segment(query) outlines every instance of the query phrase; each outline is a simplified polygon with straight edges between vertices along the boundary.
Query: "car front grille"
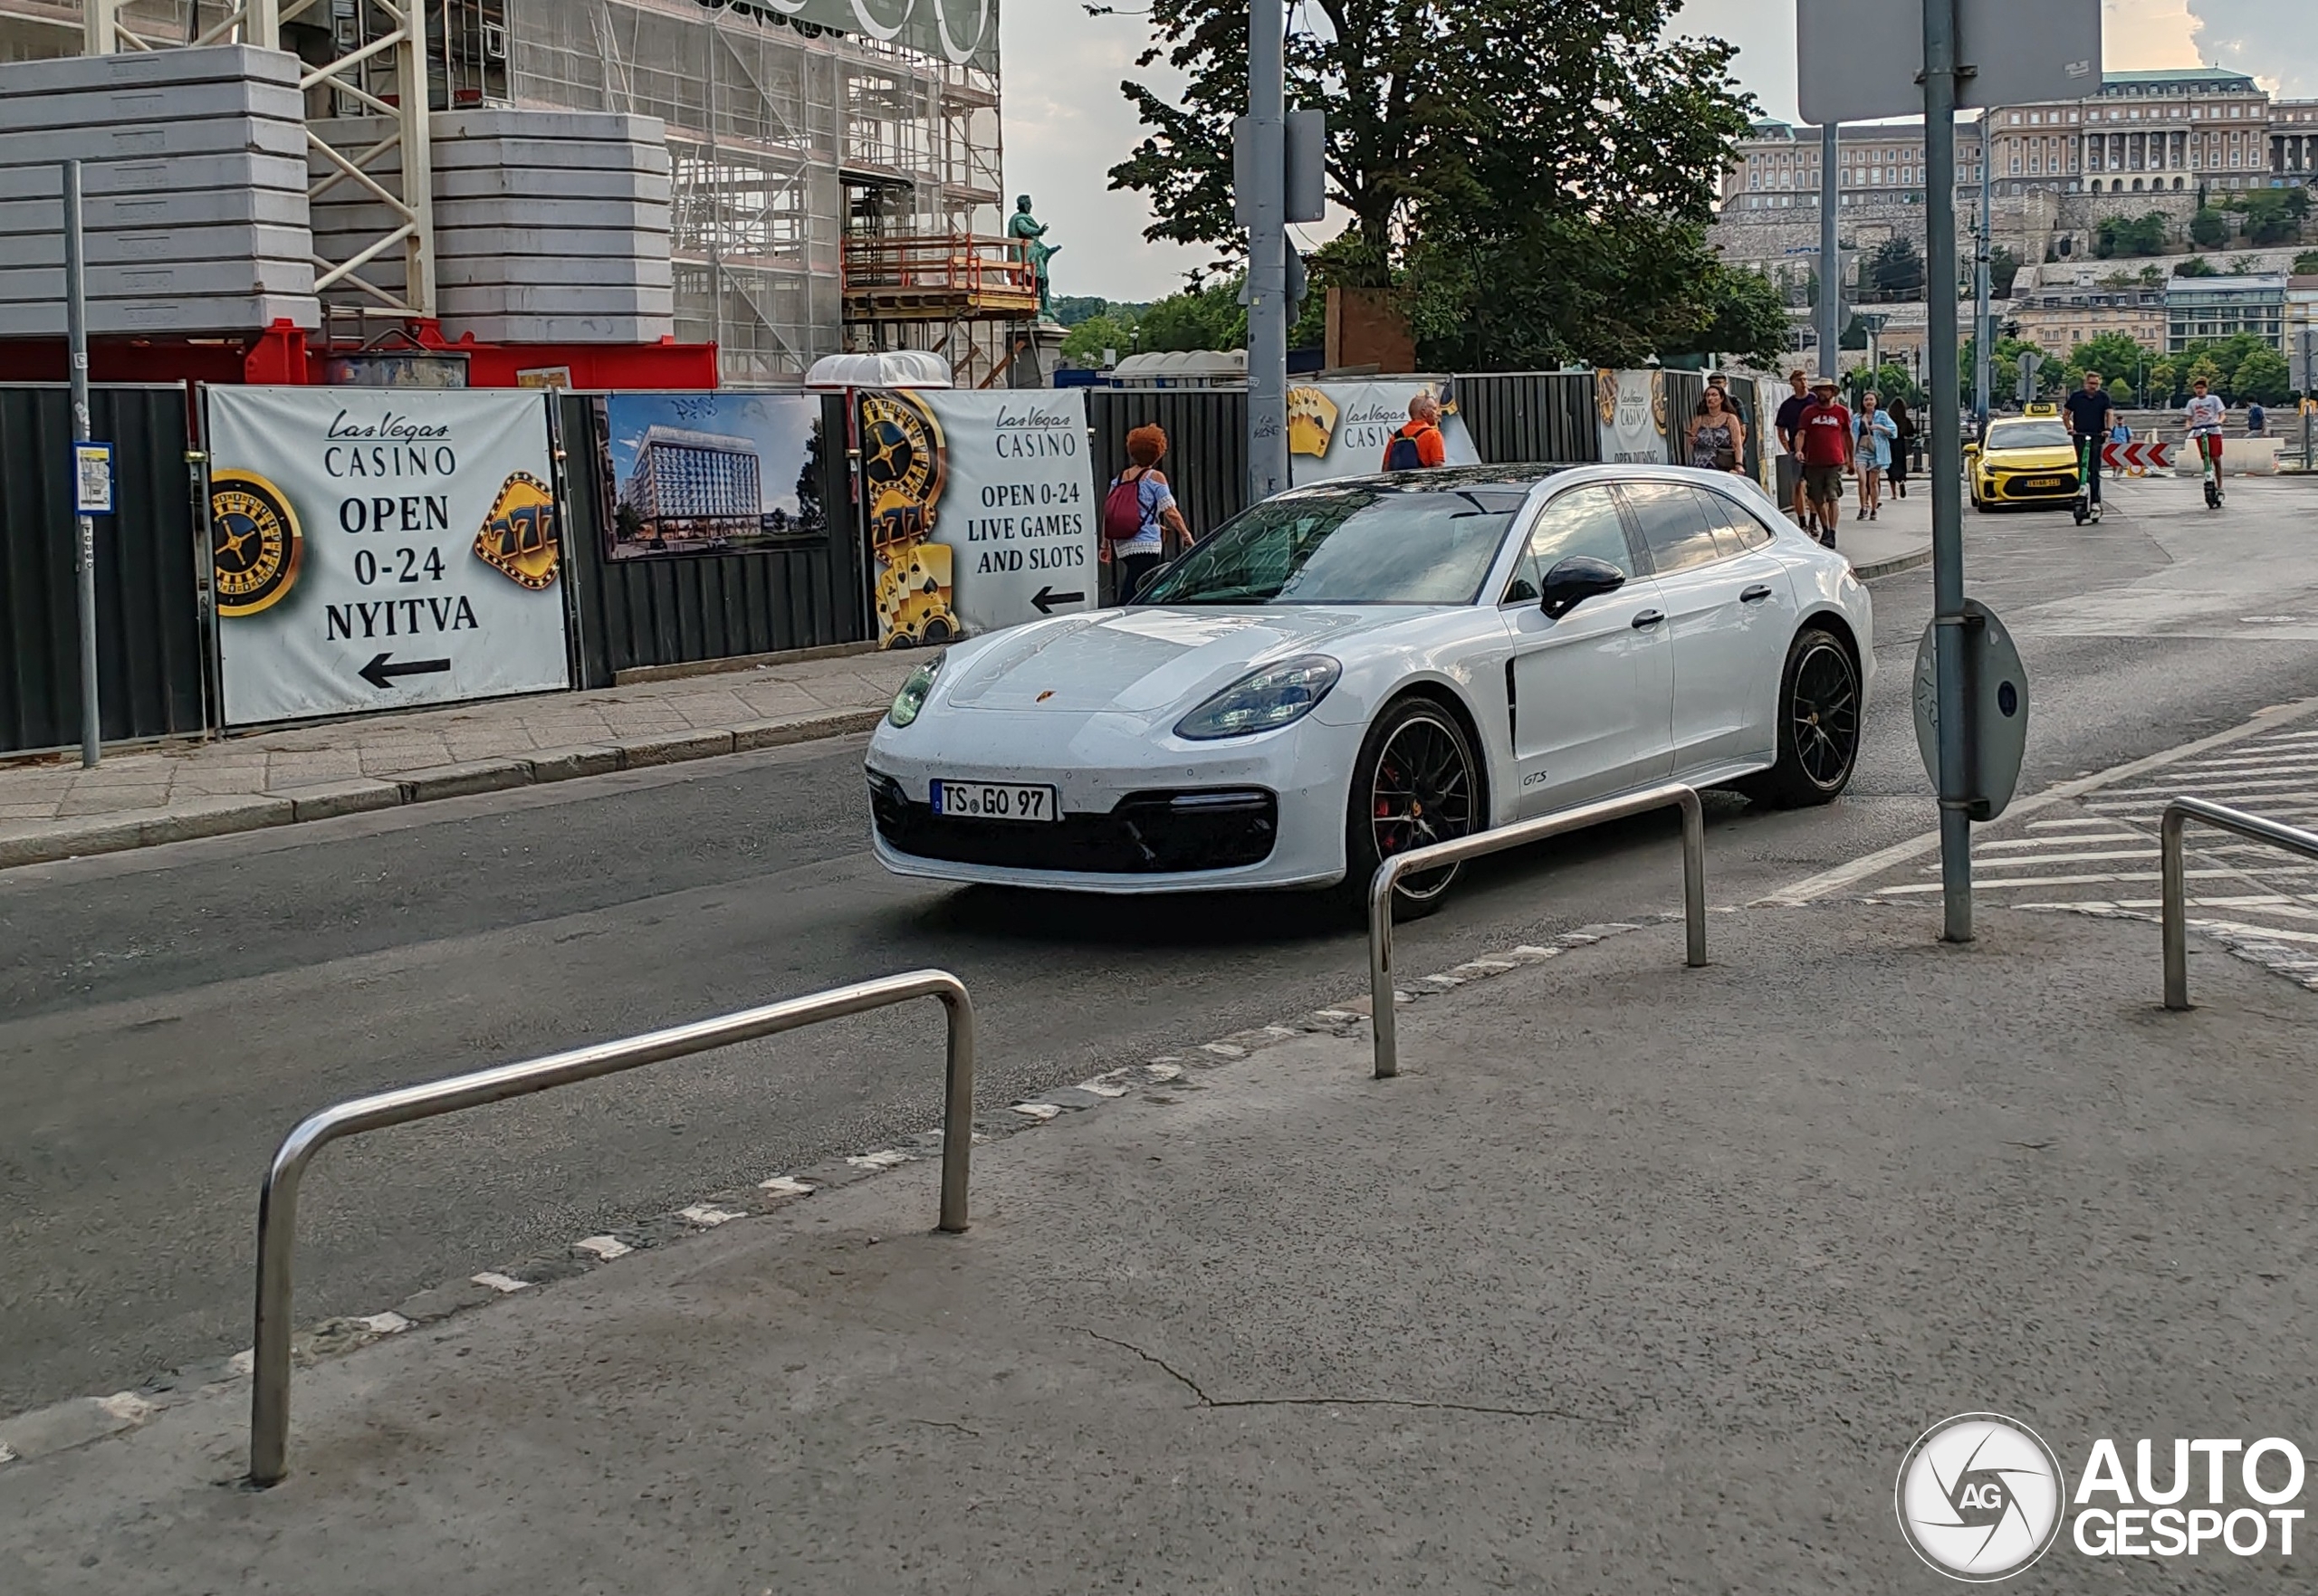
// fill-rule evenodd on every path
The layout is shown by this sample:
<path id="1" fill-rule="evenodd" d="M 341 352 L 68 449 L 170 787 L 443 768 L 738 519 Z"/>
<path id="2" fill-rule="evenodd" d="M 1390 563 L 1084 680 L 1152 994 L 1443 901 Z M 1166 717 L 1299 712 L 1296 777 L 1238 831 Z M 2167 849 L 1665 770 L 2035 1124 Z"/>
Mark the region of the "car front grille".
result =
<path id="1" fill-rule="evenodd" d="M 1998 496 L 2008 499 L 2047 499 L 2073 497 L 2080 488 L 2077 474 L 2072 469 L 2049 472 L 2011 474 L 1999 479 L 1997 485 Z M 2030 487 L 2031 482 L 2046 484 Z"/>
<path id="2" fill-rule="evenodd" d="M 893 779 L 872 771 L 867 778 L 872 814 L 879 837 L 899 853 L 930 860 L 1001 867 L 1106 874 L 1150 874 L 1229 869 L 1259 864 L 1269 856 L 1277 840 L 1278 796 L 1259 788 L 1141 792 L 1128 795 L 1106 814 L 1066 813 L 1059 822 L 1039 823 L 935 816 L 928 804 L 911 801 Z"/>

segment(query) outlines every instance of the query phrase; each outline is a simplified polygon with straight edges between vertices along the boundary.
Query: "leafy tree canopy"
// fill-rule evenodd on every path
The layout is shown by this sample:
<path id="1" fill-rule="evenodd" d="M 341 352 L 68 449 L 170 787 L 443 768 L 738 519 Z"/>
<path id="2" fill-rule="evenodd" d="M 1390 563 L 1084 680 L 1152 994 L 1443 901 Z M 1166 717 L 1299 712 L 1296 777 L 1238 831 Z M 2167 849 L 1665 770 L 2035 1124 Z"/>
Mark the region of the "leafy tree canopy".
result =
<path id="1" fill-rule="evenodd" d="M 2189 226 L 2189 236 L 2192 242 L 2202 248 L 2218 248 L 2227 242 L 2232 229 L 2229 217 L 2219 210 L 2208 206 L 2201 208 L 2193 215 Z"/>
<path id="2" fill-rule="evenodd" d="M 1584 5 L 1539 6 L 1521 0 L 1318 0 L 1286 43 L 1288 103 L 1327 112 L 1329 196 L 1351 215 L 1348 240 L 1331 259 L 1329 281 L 1342 286 L 1397 289 L 1426 362 L 1480 368 L 1567 360 L 1633 363 L 1694 335 L 1718 316 L 1722 290 L 1704 234 L 1718 182 L 1753 106 L 1729 75 L 1731 45 L 1665 35 L 1680 0 L 1601 0 Z M 1243 244 L 1231 211 L 1230 125 L 1245 105 L 1246 8 L 1229 0 L 1153 0 L 1154 46 L 1141 64 L 1164 59 L 1188 80 L 1180 103 L 1137 81 L 1122 85 L 1150 133 L 1110 174 L 1112 186 L 1148 194 L 1157 216 L 1146 235 L 1238 254 Z"/>

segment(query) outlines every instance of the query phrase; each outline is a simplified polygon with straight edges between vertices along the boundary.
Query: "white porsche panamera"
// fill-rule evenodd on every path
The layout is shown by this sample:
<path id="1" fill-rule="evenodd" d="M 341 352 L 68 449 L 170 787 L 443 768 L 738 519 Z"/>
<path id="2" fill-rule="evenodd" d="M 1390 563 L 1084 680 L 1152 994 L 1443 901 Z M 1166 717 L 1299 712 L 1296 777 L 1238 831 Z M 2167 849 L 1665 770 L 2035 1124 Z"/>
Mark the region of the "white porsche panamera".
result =
<path id="1" fill-rule="evenodd" d="M 1384 855 L 1674 779 L 1790 807 L 1831 801 L 1851 780 L 1873 665 L 1870 598 L 1844 559 L 1802 533 L 1744 479 L 1667 466 L 1470 467 L 1343 481 L 1289 492 L 1250 508 L 1162 570 L 1128 607 L 1054 617 L 959 644 L 915 671 L 872 738 L 866 761 L 877 857 L 896 874 L 949 881 L 1124 893 L 1331 886 L 1360 894 Z M 1404 879 L 1403 914 L 1438 903 L 1455 867 Z"/>

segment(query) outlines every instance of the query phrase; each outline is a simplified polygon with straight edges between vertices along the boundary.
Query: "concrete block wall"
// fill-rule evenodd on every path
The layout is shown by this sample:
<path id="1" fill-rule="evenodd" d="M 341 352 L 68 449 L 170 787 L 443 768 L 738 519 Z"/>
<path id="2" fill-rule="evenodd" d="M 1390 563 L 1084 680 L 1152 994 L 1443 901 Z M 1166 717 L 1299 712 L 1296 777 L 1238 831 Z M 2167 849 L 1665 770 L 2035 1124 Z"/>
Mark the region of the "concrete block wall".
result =
<path id="1" fill-rule="evenodd" d="M 89 325 L 91 335 L 235 333 L 260 330 L 280 319 L 311 330 L 320 323 L 307 201 L 304 121 L 296 57 L 238 45 L 46 60 L 0 65 L 0 337 L 62 336 L 65 329 L 61 160 L 81 160 Z"/>
<path id="2" fill-rule="evenodd" d="M 674 334 L 671 167 L 660 119 L 610 112 L 494 109 L 440 114 L 431 119 L 437 308 L 446 335 L 488 341 L 642 342 Z M 314 202 L 314 231 L 322 255 L 347 259 L 397 225 L 397 215 L 356 183 L 341 182 Z M 382 119 L 340 119 L 315 125 L 333 148 L 352 153 L 371 148 L 392 129 Z M 359 272 L 382 290 L 401 291 L 401 257 L 391 251 Z M 391 193 L 401 194 L 390 155 L 388 172 L 371 174 Z M 335 168 L 317 151 L 310 160 L 316 179 Z"/>

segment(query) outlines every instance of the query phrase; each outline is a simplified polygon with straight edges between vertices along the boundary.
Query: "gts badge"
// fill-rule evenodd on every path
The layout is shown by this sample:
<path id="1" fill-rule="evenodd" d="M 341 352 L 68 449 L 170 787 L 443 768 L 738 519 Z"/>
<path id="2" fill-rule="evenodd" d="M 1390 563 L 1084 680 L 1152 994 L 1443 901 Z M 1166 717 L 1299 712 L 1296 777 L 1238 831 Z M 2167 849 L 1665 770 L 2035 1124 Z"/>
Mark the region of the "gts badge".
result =
<path id="1" fill-rule="evenodd" d="M 1545 784 L 1548 779 L 1548 774 L 1543 770 L 1527 774 L 1522 778 L 1521 786 L 1525 788 Z"/>

